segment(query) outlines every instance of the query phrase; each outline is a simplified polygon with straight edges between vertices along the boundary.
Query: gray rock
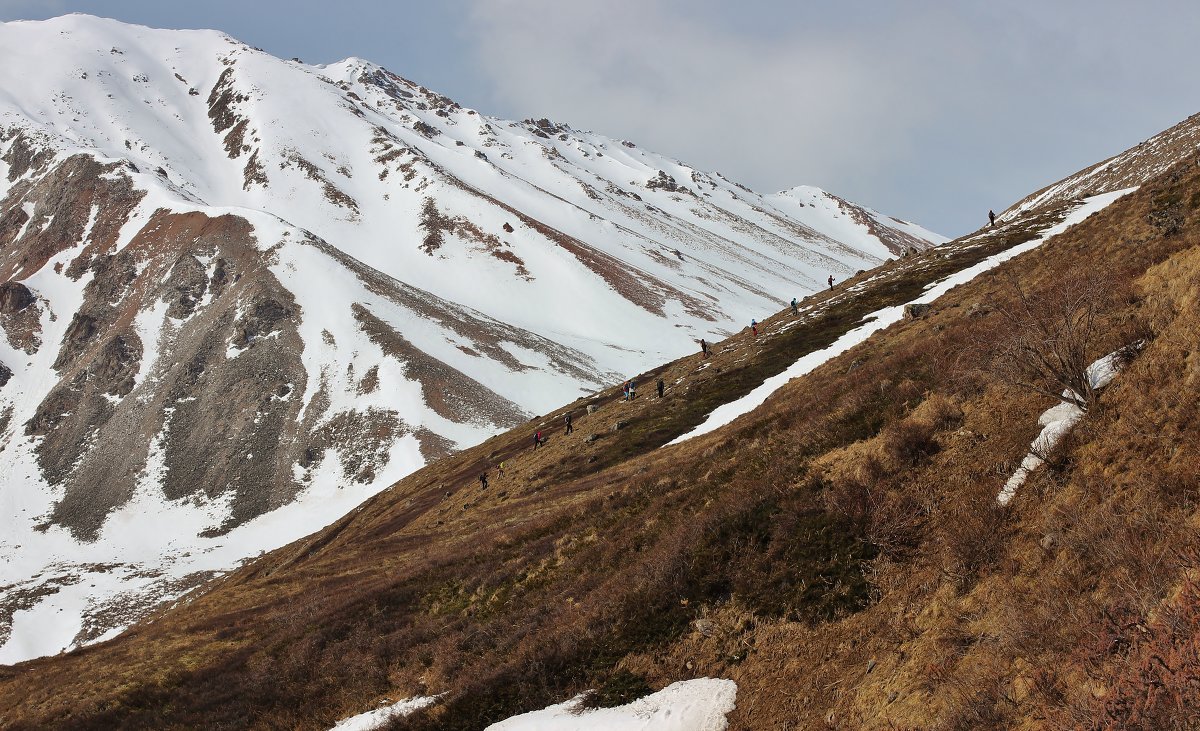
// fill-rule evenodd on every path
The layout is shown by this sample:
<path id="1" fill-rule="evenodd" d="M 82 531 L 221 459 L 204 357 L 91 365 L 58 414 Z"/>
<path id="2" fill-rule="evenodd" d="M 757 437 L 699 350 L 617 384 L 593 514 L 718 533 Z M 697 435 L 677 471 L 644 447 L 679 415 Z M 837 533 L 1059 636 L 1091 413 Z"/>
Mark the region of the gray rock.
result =
<path id="1" fill-rule="evenodd" d="M 35 299 L 31 291 L 23 284 L 19 282 L 6 282 L 0 285 L 0 312 L 12 314 L 21 311 L 33 304 Z"/>
<path id="2" fill-rule="evenodd" d="M 968 317 L 973 318 L 981 317 L 989 313 L 991 309 L 981 303 L 977 302 L 971 304 L 968 308 L 966 313 Z"/>
<path id="3" fill-rule="evenodd" d="M 629 425 L 627 421 L 618 420 L 612 427 L 612 431 L 617 431 L 625 428 Z"/>
<path id="4" fill-rule="evenodd" d="M 905 306 L 904 311 L 904 317 L 907 319 L 917 319 L 925 316 L 930 310 L 930 305 L 923 303 L 912 303 Z"/>

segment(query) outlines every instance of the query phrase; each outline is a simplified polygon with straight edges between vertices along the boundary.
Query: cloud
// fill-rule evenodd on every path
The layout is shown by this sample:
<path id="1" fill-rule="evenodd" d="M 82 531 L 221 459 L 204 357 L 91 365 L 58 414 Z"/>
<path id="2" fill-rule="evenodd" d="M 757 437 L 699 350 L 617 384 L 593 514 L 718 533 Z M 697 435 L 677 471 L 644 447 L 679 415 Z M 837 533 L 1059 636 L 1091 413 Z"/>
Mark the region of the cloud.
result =
<path id="1" fill-rule="evenodd" d="M 1064 0 L 1060 2 L 927 0 L 904 3 L 803 3 L 763 0 L 614 0 L 604 3 L 564 3 L 558 0 L 471 0 L 466 31 L 475 48 L 477 73 L 486 77 L 492 99 L 488 111 L 511 117 L 545 116 L 638 143 L 767 191 L 802 183 L 815 184 L 897 215 L 908 216 L 951 234 L 973 228 L 989 206 L 997 210 L 1034 189 L 1117 152 L 1189 115 L 1200 93 L 1189 36 L 1200 23 L 1200 4 L 1159 0 L 1135 5 L 1107 0 Z"/>
<path id="2" fill-rule="evenodd" d="M 469 17 L 484 68 L 492 81 L 496 103 L 509 113 L 552 117 L 607 134 L 625 136 L 651 148 L 777 189 L 817 179 L 838 180 L 848 176 L 870 176 L 905 156 L 911 134 L 928 123 L 933 107 L 921 98 L 921 90 L 902 83 L 903 69 L 892 83 L 881 79 L 880 68 L 888 64 L 889 49 L 882 38 L 830 38 L 801 27 L 769 39 L 724 31 L 668 2 L 627 0 L 598 4 L 571 4 L 541 0 L 477 1 Z"/>
<path id="3" fill-rule="evenodd" d="M 808 183 L 952 235 L 976 227 L 989 207 L 999 210 L 1031 191 L 1134 144 L 1194 113 L 1200 93 L 1192 35 L 1200 24 L 1200 4 L 1190 0 L 1057 0 L 942 0 L 803 2 L 781 0 L 608 0 L 602 3 L 553 0 L 451 0 L 420 4 L 382 4 L 368 0 L 264 0 L 257 2 L 164 3 L 153 0 L 0 0 L 0 18 L 46 17 L 72 10 L 113 15 L 127 21 L 170 27 L 212 26 L 282 56 L 327 61 L 353 54 L 370 58 L 487 113 L 509 118 L 546 117 L 636 143 L 710 171 L 717 170 L 762 192 Z"/>

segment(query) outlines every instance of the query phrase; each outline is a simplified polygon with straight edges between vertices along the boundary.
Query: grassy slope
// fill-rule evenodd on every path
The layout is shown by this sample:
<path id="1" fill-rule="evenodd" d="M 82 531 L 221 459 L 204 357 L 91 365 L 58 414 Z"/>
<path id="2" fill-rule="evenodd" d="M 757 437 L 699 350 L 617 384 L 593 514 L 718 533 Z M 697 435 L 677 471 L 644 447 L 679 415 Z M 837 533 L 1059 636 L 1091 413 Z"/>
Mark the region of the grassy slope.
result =
<path id="1" fill-rule="evenodd" d="M 760 409 L 719 432 L 665 450 L 654 449 L 694 425 L 714 405 L 746 392 L 805 352 L 824 346 L 871 310 L 910 299 L 931 279 L 1026 238 L 1046 220 L 981 236 L 859 276 L 862 294 L 823 293 L 805 302 L 805 325 L 788 328 L 790 311 L 768 320 L 759 339 L 742 333 L 721 344 L 707 367 L 694 355 L 641 378 L 639 400 L 622 404 L 616 390 L 574 406 L 576 433 L 564 438 L 559 413 L 547 416 L 548 446 L 529 450 L 534 425 L 499 437 L 413 475 L 321 533 L 254 562 L 190 603 L 105 645 L 0 671 L 0 725 L 8 727 L 321 728 L 388 697 L 447 691 L 443 704 L 407 726 L 470 729 L 596 686 L 615 702 L 629 691 L 692 676 L 729 676 L 740 684 L 734 728 L 973 728 L 999 725 L 1066 728 L 1112 717 L 1116 726 L 1145 711 L 1147 692 L 1163 693 L 1148 713 L 1187 706 L 1198 621 L 1186 608 L 1194 595 L 1196 435 L 1200 185 L 1195 169 L 1180 168 L 1006 268 L 1034 293 L 1054 286 L 1081 264 L 1109 269 L 1116 290 L 1132 292 L 1111 302 L 1112 337 L 1094 344 L 1095 356 L 1119 346 L 1134 316 L 1153 325 L 1154 339 L 1074 433 L 1051 468 L 1038 471 L 1006 511 L 995 507 L 994 495 L 1035 434 L 1043 399 L 1004 387 L 989 376 L 978 344 L 1001 338 L 1006 324 L 991 310 L 1012 296 L 1003 276 L 986 276 L 943 297 L 927 318 L 895 326 L 783 390 Z M 503 458 L 507 471 L 482 492 L 476 476 Z M 664 400 L 649 397 L 660 373 L 670 386 Z"/>

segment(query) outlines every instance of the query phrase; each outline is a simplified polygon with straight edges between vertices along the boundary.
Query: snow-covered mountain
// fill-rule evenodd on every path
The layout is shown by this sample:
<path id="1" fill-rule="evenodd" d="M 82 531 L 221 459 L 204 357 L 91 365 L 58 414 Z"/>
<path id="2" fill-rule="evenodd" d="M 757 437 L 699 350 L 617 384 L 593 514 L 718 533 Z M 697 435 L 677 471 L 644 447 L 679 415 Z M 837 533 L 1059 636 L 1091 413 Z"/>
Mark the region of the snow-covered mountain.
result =
<path id="1" fill-rule="evenodd" d="M 699 337 L 721 337 L 807 293 L 903 251 L 944 241 L 933 233 L 805 186 L 764 197 L 722 177 L 615 140 L 545 120 L 513 122 L 490 118 L 359 58 L 321 67 L 277 59 L 214 31 L 163 31 L 75 14 L 50 21 L 0 24 L 0 555 L 0 663 L 41 655 L 101 638 L 240 560 L 315 530 L 427 461 L 691 349 Z"/>

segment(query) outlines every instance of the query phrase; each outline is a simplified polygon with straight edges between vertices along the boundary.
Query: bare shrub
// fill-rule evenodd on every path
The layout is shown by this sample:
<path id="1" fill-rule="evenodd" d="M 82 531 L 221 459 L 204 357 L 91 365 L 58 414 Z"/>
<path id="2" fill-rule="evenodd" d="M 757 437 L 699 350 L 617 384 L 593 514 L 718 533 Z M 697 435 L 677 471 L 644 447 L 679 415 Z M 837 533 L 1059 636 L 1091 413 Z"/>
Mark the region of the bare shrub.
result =
<path id="1" fill-rule="evenodd" d="M 889 492 L 884 493 L 874 506 L 866 526 L 866 536 L 869 542 L 885 553 L 894 556 L 903 556 L 908 554 L 919 544 L 926 512 L 917 499 L 907 493 Z"/>
<path id="2" fill-rule="evenodd" d="M 954 581 L 961 590 L 970 586 L 978 576 L 998 562 L 1003 553 L 1007 535 L 1004 510 L 995 499 L 994 492 L 989 484 L 981 482 L 960 492 L 957 500 L 947 505 L 948 509 L 939 522 L 939 537 L 943 547 L 941 567 L 942 573 Z"/>
<path id="3" fill-rule="evenodd" d="M 914 420 L 906 420 L 888 427 L 882 434 L 881 450 L 886 462 L 894 471 L 919 464 L 939 449 L 934 437 L 935 430 L 933 425 L 926 422 Z"/>
<path id="4" fill-rule="evenodd" d="M 1095 405 L 1098 395 L 1088 371 L 1106 327 L 1104 313 L 1115 297 L 1116 289 L 1112 280 L 1091 273 L 1065 279 L 1043 294 L 1035 295 L 1023 289 L 1014 277 L 1008 280 L 1013 296 L 1011 303 L 995 307 L 1008 326 L 1009 334 L 991 347 L 991 368 L 996 375 L 1009 384 L 1051 397 L 1087 410 Z"/>

